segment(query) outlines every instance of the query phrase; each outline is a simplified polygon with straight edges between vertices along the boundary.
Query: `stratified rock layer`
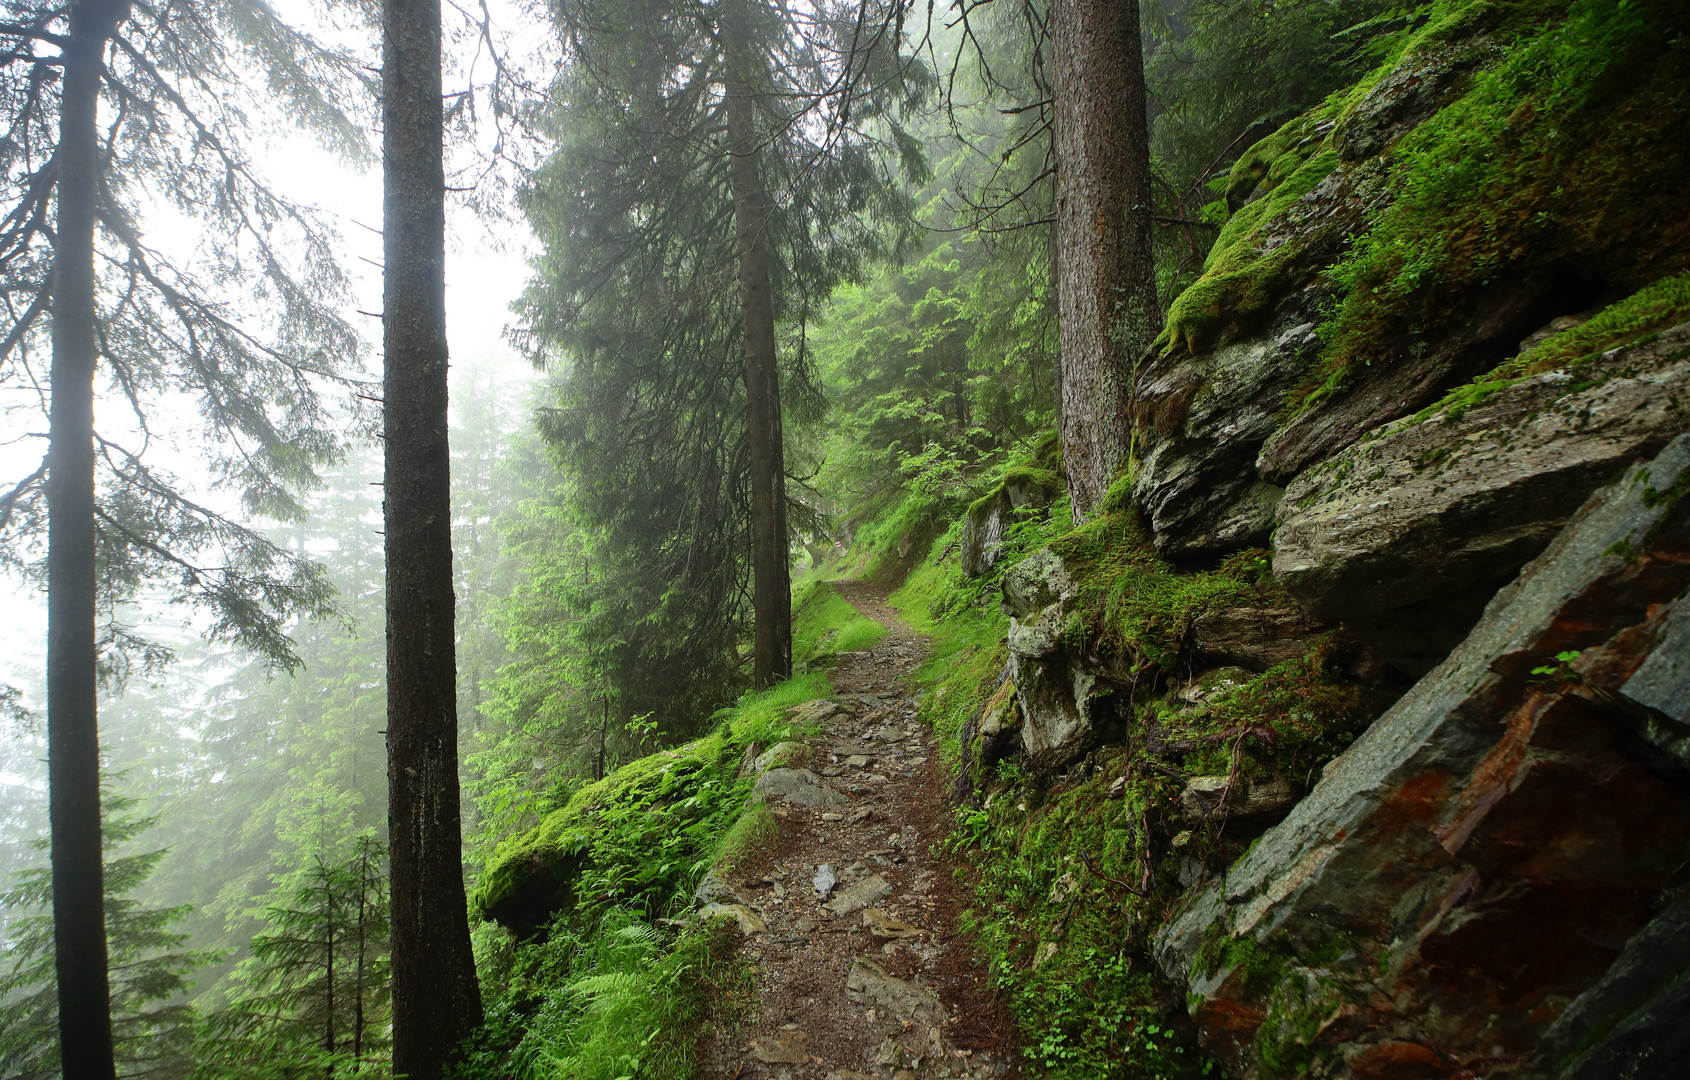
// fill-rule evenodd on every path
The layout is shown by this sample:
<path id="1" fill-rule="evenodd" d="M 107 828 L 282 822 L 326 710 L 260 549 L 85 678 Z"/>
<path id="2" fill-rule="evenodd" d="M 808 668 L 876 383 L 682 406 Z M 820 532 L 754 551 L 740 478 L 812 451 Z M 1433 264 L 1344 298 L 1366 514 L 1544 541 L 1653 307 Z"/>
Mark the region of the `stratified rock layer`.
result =
<path id="1" fill-rule="evenodd" d="M 1650 456 L 1675 435 L 1690 428 L 1690 323 L 1669 330 L 1646 344 L 1613 351 L 1574 370 L 1557 369 L 1499 389 L 1466 408 L 1449 407 L 1422 419 L 1401 420 L 1295 479 L 1279 505 L 1273 568 L 1282 585 L 1318 617 L 1331 620 L 1372 616 L 1419 601 L 1505 581 L 1550 541 L 1586 496 L 1640 457 Z"/>
<path id="2" fill-rule="evenodd" d="M 1284 1075 L 1320 1067 L 1322 1075 L 1350 1077 L 1487 1075 L 1505 1065 L 1519 1075 L 1595 1077 L 1615 1062 L 1665 1062 L 1683 1040 L 1685 989 L 1667 951 L 1640 947 L 1677 915 L 1670 889 L 1690 856 L 1690 780 L 1664 735 L 1682 731 L 1663 711 L 1626 700 L 1621 690 L 1677 641 L 1677 613 L 1690 589 L 1690 499 L 1690 434 L 1587 500 L 1544 553 L 1498 594 L 1466 640 L 1330 766 L 1311 794 L 1157 937 L 1156 954 L 1168 975 L 1186 984 L 1206 1046 L 1241 1075 Z M 1576 1049 L 1576 1062 L 1545 1052 L 1558 1046 Z"/>

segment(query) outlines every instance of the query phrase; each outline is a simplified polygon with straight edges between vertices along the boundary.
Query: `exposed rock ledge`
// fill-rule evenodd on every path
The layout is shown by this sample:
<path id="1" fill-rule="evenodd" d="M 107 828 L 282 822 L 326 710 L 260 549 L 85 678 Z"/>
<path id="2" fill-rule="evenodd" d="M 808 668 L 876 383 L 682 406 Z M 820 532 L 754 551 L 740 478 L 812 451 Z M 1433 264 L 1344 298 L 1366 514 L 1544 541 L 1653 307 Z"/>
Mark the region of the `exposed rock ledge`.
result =
<path id="1" fill-rule="evenodd" d="M 1321 620 L 1366 618 L 1416 602 L 1504 582 L 1547 544 L 1591 492 L 1611 480 L 1629 463 L 1657 452 L 1671 437 L 1690 428 L 1690 324 L 1682 324 L 1644 344 L 1614 350 L 1577 368 L 1550 371 L 1496 390 L 1466 408 L 1448 407 L 1423 418 L 1398 421 L 1295 479 L 1279 504 L 1273 570 L 1283 586 Z"/>
<path id="2" fill-rule="evenodd" d="M 1591 497 L 1541 555 L 1497 595 L 1466 640 L 1330 766 L 1310 795 L 1156 937 L 1156 954 L 1170 977 L 1187 984 L 1193 1013 L 1209 1049 L 1244 1077 L 1310 1072 L 1336 1077 L 1517 1076 L 1587 1078 L 1670 1074 L 1664 1055 L 1685 1041 L 1689 995 L 1681 947 L 1658 947 L 1687 916 L 1673 885 L 1690 854 L 1690 777 L 1682 753 L 1690 710 L 1672 672 L 1682 669 L 1690 596 L 1690 477 L 1690 435 L 1680 435 L 1655 458 Z"/>

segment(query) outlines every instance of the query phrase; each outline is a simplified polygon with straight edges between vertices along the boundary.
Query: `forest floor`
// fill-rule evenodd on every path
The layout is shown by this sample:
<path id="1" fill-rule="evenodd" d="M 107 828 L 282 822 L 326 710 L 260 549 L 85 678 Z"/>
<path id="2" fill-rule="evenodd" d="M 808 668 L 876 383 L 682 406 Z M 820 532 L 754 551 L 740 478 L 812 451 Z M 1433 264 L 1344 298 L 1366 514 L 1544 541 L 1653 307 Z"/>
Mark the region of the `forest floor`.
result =
<path id="1" fill-rule="evenodd" d="M 768 801 L 779 827 L 774 840 L 735 862 L 725 873 L 726 885 L 766 926 L 742 939 L 742 953 L 756 964 L 756 1005 L 744 1023 L 715 1035 L 703 1054 L 704 1075 L 714 1080 L 836 1080 L 1015 1077 L 1019 1072 L 1009 1013 L 987 986 L 987 971 L 957 927 L 972 875 L 944 845 L 951 823 L 945 768 L 932 735 L 917 719 L 917 695 L 910 681 L 928 646 L 886 603 L 886 590 L 865 583 L 835 582 L 840 593 L 865 616 L 886 626 L 889 634 L 871 649 L 841 654 L 830 675 L 841 710 L 827 718 L 824 732 L 808 740 L 807 764 L 823 785 L 850 798 L 835 805 L 809 805 L 777 795 Z"/>

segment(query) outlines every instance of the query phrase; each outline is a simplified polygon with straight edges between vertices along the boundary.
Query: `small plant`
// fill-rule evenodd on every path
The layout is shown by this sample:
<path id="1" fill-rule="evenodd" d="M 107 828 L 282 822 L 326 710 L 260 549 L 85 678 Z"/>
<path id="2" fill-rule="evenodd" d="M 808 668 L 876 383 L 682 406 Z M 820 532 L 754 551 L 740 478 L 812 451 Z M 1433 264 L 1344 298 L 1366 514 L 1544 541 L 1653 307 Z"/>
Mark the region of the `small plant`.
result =
<path id="1" fill-rule="evenodd" d="M 1552 660 L 1540 664 L 1530 669 L 1535 682 L 1556 684 L 1583 683 L 1583 676 L 1570 666 L 1582 655 L 1581 650 L 1566 650 L 1555 654 Z"/>

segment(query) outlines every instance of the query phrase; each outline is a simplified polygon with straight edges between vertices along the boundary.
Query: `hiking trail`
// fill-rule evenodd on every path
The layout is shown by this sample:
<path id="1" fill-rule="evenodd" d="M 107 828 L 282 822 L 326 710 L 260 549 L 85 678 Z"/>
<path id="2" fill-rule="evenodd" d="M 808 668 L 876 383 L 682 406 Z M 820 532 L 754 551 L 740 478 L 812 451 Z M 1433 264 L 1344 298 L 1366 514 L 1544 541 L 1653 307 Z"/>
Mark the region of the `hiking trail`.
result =
<path id="1" fill-rule="evenodd" d="M 703 1055 L 704 1075 L 712 1080 L 904 1080 L 948 1077 L 1011 1078 L 1019 1072 L 1009 1014 L 987 987 L 985 968 L 956 927 L 968 884 L 957 881 L 958 858 L 942 846 L 951 824 L 943 766 L 933 734 L 917 720 L 918 697 L 909 680 L 926 655 L 926 641 L 899 618 L 882 587 L 844 580 L 833 584 L 860 613 L 888 628 L 887 636 L 871 649 L 841 655 L 829 675 L 835 691 L 822 732 L 808 740 L 798 768 L 767 768 L 758 783 L 779 826 L 776 838 L 705 880 L 699 899 L 742 906 L 742 953 L 757 965 L 755 1008 L 744 1024 L 715 1036 Z"/>

